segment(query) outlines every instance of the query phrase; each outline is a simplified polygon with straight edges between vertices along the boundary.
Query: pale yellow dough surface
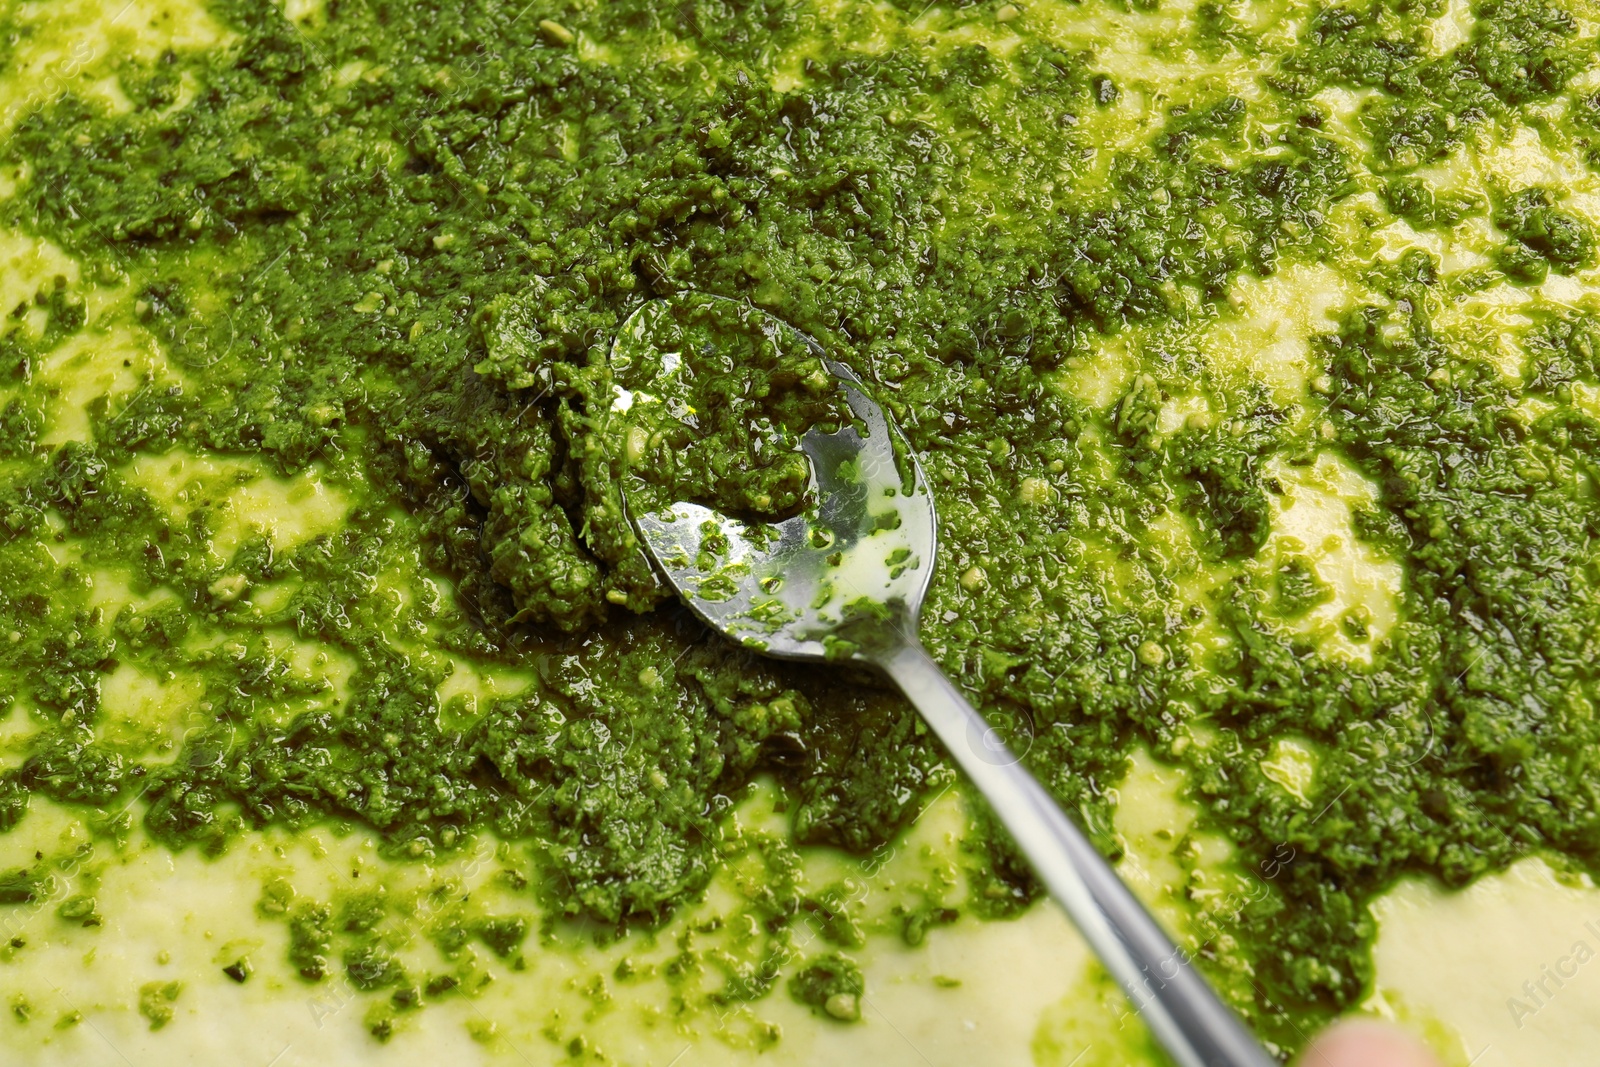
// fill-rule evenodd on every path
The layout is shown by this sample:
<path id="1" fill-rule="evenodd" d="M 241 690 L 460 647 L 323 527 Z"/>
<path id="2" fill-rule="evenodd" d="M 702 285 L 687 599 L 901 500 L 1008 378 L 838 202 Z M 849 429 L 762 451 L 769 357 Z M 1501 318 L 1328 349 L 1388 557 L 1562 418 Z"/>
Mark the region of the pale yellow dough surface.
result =
<path id="1" fill-rule="evenodd" d="M 919 949 L 879 935 L 859 952 L 869 988 L 859 1025 L 826 1024 L 780 993 L 717 1018 L 676 1022 L 660 988 L 613 983 L 597 992 L 587 977 L 623 958 L 665 958 L 679 932 L 719 909 L 720 887 L 663 930 L 599 949 L 588 943 L 528 945 L 528 971 L 509 980 L 505 963 L 484 953 L 477 964 L 494 978 L 477 997 L 448 999 L 404 1021 L 388 1044 L 375 1043 L 361 1022 L 365 1000 L 336 980 L 313 987 L 297 981 L 285 962 L 285 924 L 256 915 L 263 882 L 283 877 L 310 894 L 382 883 L 398 895 L 432 884 L 525 911 L 530 905 L 493 881 L 495 843 L 482 839 L 442 867 L 384 862 L 365 833 L 243 834 L 221 859 L 166 852 L 132 831 L 123 851 L 99 846 L 59 865 L 53 897 L 0 918 L 30 949 L 16 958 L 0 951 L 0 1063 L 22 1067 L 207 1064 L 248 1067 L 379 1064 L 550 1063 L 563 1054 L 545 1031 L 583 1025 L 589 1045 L 613 1063 L 657 1067 L 751 1062 L 926 1067 L 1030 1063 L 1051 1067 L 1123 1064 L 1138 1037 L 1118 998 L 1096 975 L 1084 945 L 1055 908 L 1041 904 L 1013 922 L 962 921 L 931 931 Z M 1452 1067 L 1587 1067 L 1600 1047 L 1600 890 L 1531 858 L 1460 893 L 1405 882 L 1378 903 L 1377 987 L 1364 1008 L 1421 1032 Z M 69 84 L 111 108 L 125 106 L 106 58 L 218 46 L 225 35 L 195 0 L 76 0 L 21 4 L 36 32 L 0 76 L 0 137 L 22 115 Z M 1298 622 L 1333 654 L 1364 655 L 1338 632 L 1336 619 L 1362 605 L 1379 635 L 1393 621 L 1400 569 L 1352 537 L 1350 512 L 1374 490 L 1350 469 L 1330 459 L 1282 474 L 1289 490 L 1275 505 L 1273 544 L 1310 559 L 1336 597 Z M 253 531 L 286 546 L 339 526 L 346 503 L 312 474 L 285 482 L 254 468 L 174 453 L 136 462 L 130 477 L 177 513 L 192 492 L 226 495 L 229 517 L 212 548 L 224 559 Z M 1216 358 L 1289 394 L 1306 387 L 1308 340 L 1356 297 L 1331 271 L 1295 268 L 1267 281 L 1241 281 L 1231 299 L 1235 311 L 1200 341 Z M 1182 891 L 1188 873 L 1171 854 L 1193 816 L 1178 798 L 1179 775 L 1140 758 L 1121 787 L 1117 826 L 1130 848 L 1122 872 L 1181 937 L 1188 921 Z M 959 866 L 957 842 L 967 818 L 959 791 L 934 799 L 904 842 L 864 862 L 821 850 L 804 851 L 809 884 L 856 878 L 863 914 L 885 914 L 912 880 Z M 170 360 L 153 338 L 112 331 L 68 343 L 41 371 L 60 387 L 46 444 L 85 435 L 84 403 Z M 105 699 L 114 727 L 182 738 L 183 679 L 111 678 Z M 37 799 L 28 818 L 0 841 L 0 868 L 72 853 L 91 838 L 78 817 Z M 0 234 L 0 306 L 10 307 L 58 274 L 75 286 L 80 268 L 60 250 L 17 234 Z M 1452 163 L 1464 183 L 1490 170 L 1536 180 L 1580 180 L 1529 133 L 1489 158 Z M 1316 776 L 1316 752 L 1291 742 L 1278 745 L 1267 774 L 1309 805 L 1332 793 Z M 1150 106 L 1150 86 L 1175 76 L 1162 59 L 1129 51 L 1119 122 Z M 1071 21 L 1064 6 L 1040 4 L 1064 41 L 1138 37 L 1170 14 L 1115 27 Z M 1127 385 L 1110 358 L 1091 371 L 1065 371 L 1060 387 L 1091 403 L 1111 403 Z M 88 931 L 57 921 L 55 904 L 92 886 L 106 925 Z M 1466 330 L 1517 312 L 1512 296 L 1492 291 L 1460 307 Z M 457 673 L 443 695 L 486 697 L 518 688 L 519 679 Z M 141 990 L 178 982 L 171 1021 L 157 1030 L 139 1009 Z M 745 826 L 782 830 L 766 790 L 739 811 Z M 1402 225 L 1367 237 L 1390 258 L 1419 238 Z M 23 736 L 14 722 L 0 721 L 0 766 L 15 766 Z M 224 979 L 220 967 L 247 954 L 256 972 L 243 986 Z M 337 679 L 341 665 L 292 649 L 300 668 Z M 133 597 L 105 574 L 96 593 L 112 609 Z M 1459 37 L 1460 3 L 1439 23 L 1439 48 Z M 781 1027 L 782 1042 L 759 1054 L 752 1036 L 768 1023 Z M 1466 247 L 1433 250 L 1460 267 L 1483 257 Z M 1600 218 L 1600 193 L 1575 196 L 1574 207 Z M 1206 415 L 1178 400 L 1163 422 Z M 1247 86 L 1250 69 L 1201 72 Z M 1207 851 L 1201 866 L 1227 867 L 1226 848 Z M 3 196 L 21 175 L 0 175 Z"/>

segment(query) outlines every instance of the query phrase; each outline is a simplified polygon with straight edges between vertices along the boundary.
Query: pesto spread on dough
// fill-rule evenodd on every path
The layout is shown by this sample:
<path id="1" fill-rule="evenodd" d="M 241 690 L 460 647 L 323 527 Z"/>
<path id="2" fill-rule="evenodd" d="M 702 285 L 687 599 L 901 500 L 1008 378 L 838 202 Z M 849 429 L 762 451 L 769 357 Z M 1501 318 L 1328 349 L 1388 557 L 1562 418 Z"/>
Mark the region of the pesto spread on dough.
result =
<path id="1" fill-rule="evenodd" d="M 941 548 L 922 635 L 934 655 L 1109 854 L 1113 790 L 1136 746 L 1188 769 L 1203 828 L 1230 841 L 1252 891 L 1239 898 L 1192 886 L 1200 967 L 1285 1056 L 1370 989 L 1371 900 L 1407 872 L 1461 885 L 1530 851 L 1600 868 L 1600 727 L 1595 718 L 1600 524 L 1599 75 L 1593 5 L 1582 0 L 1157 5 L 1156 0 L 843 4 L 329 0 L 294 16 L 263 0 L 211 0 L 221 45 L 113 61 L 119 101 L 72 80 L 7 120 L 0 225 L 55 246 L 79 266 L 6 313 L 0 340 L 0 690 L 28 740 L 0 779 L 0 828 L 11 829 L 39 797 L 84 808 L 108 836 L 133 817 L 166 846 L 221 854 L 246 827 L 363 826 L 400 857 L 436 857 L 489 830 L 531 859 L 530 900 L 617 932 L 661 921 L 701 893 L 726 857 L 725 813 L 762 774 L 785 795 L 792 841 L 866 852 L 894 837 L 951 771 L 907 704 L 856 679 L 740 656 L 663 598 L 618 512 L 621 477 L 758 515 L 794 508 L 805 485 L 794 437 L 829 412 L 831 388 L 810 352 L 759 336 L 696 378 L 667 421 L 630 420 L 618 392 L 651 392 L 672 368 L 609 365 L 618 325 L 648 298 L 690 290 L 728 297 L 803 329 L 864 376 L 920 456 L 938 504 Z M 407 1009 L 449 992 L 362 942 L 367 904 L 290 903 L 267 892 L 259 906 L 290 923 L 290 962 L 308 984 L 335 975 Z M 246 464 L 289 482 L 315 477 L 349 505 L 336 529 L 292 542 L 230 528 Z M 159 357 L 90 397 L 85 426 L 58 423 L 71 385 L 51 368 L 115 329 L 150 338 Z M 993 829 L 975 834 L 968 911 L 1004 917 L 1040 894 L 1022 861 Z M 181 737 L 123 728 L 107 688 L 128 672 L 191 686 Z M 829 948 L 788 977 L 823 1027 L 858 1017 L 861 973 Z M 773 936 L 805 917 L 846 950 L 860 937 L 826 899 L 796 895 L 773 851 L 760 928 Z M 491 701 L 439 695 L 455 673 L 525 667 L 528 687 Z M 513 957 L 527 929 L 504 917 L 456 931 Z M 29 901 L 49 872 L 23 865 L 0 877 L 0 901 Z M 766 996 L 775 972 L 730 970 L 723 1001 Z M 1335 521 L 1308 541 L 1293 523 L 1318 507 Z M 693 353 L 702 322 L 657 323 Z M 1356 597 L 1336 571 L 1388 575 Z M 27 27 L 10 12 L 0 51 L 22 47 Z M 956 915 L 908 916 L 906 940 Z"/>

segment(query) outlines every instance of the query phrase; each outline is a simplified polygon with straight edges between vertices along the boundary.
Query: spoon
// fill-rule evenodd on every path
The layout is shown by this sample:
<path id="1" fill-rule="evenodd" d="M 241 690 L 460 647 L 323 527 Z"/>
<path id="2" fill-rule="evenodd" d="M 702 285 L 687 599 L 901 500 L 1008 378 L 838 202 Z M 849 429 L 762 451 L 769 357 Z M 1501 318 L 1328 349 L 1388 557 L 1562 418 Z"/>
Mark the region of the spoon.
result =
<path id="1" fill-rule="evenodd" d="M 847 366 L 828 358 L 816 341 L 764 314 L 762 327 L 802 341 L 835 377 L 858 424 L 828 433 L 812 428 L 800 440 L 811 464 L 815 506 L 780 523 L 743 522 L 696 503 L 682 502 L 630 517 L 643 549 L 669 587 L 711 628 L 757 653 L 788 660 L 866 665 L 887 675 L 913 704 L 1005 825 L 1041 879 L 1145 1018 L 1148 1028 L 1180 1067 L 1266 1067 L 1276 1063 L 1211 989 L 1186 953 L 1175 946 L 1106 862 L 928 655 L 918 639 L 919 612 L 937 559 L 936 509 L 920 465 L 897 429 Z M 613 363 L 634 367 L 650 331 L 633 327 L 672 300 L 702 303 L 726 298 L 688 294 L 643 305 L 623 324 L 613 348 Z M 637 397 L 620 391 L 614 410 L 627 410 Z M 896 443 L 907 462 L 909 478 L 897 463 Z M 680 367 L 679 354 L 669 354 L 663 364 Z"/>

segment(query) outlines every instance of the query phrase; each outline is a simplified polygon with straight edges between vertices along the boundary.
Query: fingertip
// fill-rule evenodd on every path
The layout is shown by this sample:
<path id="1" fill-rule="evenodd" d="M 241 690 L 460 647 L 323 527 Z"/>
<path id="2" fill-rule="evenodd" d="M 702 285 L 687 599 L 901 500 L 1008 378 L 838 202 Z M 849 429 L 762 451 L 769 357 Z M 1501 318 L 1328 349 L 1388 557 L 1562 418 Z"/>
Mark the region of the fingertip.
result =
<path id="1" fill-rule="evenodd" d="M 1372 1020 L 1350 1020 L 1337 1023 L 1318 1037 L 1297 1061 L 1297 1067 L 1439 1067 L 1438 1060 L 1418 1039 L 1395 1026 Z"/>

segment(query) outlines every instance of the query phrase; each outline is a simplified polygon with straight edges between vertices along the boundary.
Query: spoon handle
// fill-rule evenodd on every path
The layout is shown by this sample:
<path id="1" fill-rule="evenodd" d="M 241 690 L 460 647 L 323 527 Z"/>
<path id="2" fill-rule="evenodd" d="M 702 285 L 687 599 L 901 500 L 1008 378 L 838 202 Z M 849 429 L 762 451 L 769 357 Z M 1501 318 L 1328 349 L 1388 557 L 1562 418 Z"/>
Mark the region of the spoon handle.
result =
<path id="1" fill-rule="evenodd" d="M 1091 844 L 1014 755 L 993 736 L 989 726 L 919 644 L 912 640 L 877 662 L 916 707 L 1008 829 L 1055 900 L 1067 912 L 1111 974 L 1118 980 L 1154 1035 L 1179 1067 L 1271 1067 L 1276 1064 L 1194 967 L 1192 958 L 1174 944 Z"/>

